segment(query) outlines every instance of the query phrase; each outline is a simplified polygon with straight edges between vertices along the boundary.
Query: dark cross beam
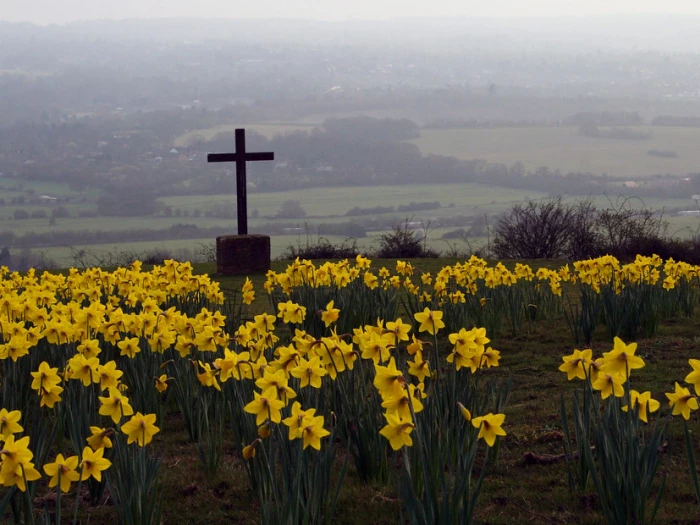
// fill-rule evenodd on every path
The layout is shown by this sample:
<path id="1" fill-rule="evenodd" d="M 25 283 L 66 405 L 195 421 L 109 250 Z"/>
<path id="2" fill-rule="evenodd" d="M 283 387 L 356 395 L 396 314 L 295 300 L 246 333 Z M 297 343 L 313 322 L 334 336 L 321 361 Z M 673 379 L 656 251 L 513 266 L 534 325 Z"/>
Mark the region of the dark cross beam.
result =
<path id="1" fill-rule="evenodd" d="M 238 235 L 248 235 L 247 222 L 247 198 L 246 175 L 246 163 L 249 161 L 267 161 L 274 160 L 274 152 L 260 152 L 256 153 L 246 152 L 245 137 L 245 129 L 235 129 L 235 153 L 225 153 L 221 154 L 211 153 L 207 155 L 207 162 L 236 162 L 237 190 L 237 211 Z"/>

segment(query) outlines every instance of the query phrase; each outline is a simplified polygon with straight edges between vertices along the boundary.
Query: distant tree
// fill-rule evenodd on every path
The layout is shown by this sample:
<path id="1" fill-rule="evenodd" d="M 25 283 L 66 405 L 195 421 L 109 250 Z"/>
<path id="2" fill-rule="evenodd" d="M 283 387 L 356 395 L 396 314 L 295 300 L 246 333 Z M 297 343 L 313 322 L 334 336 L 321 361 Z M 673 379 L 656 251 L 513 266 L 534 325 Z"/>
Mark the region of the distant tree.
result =
<path id="1" fill-rule="evenodd" d="M 407 119 L 379 119 L 368 117 L 355 117 L 351 118 L 328 118 L 323 125 L 326 132 L 330 137 L 339 138 L 345 141 L 356 142 L 396 142 L 420 137 L 420 129 L 416 123 Z"/>
<path id="2" fill-rule="evenodd" d="M 122 192 L 117 192 L 102 196 L 98 200 L 97 207 L 99 215 L 110 216 L 150 216 L 156 214 L 160 206 L 155 195 L 147 191 L 126 191 Z"/>
<path id="3" fill-rule="evenodd" d="M 298 218 L 305 217 L 307 214 L 305 209 L 301 206 L 300 201 L 296 200 L 286 200 L 282 205 L 277 214 L 277 217 L 284 218 Z"/>
<path id="4" fill-rule="evenodd" d="M 19 220 L 24 220 L 30 218 L 30 214 L 25 210 L 20 208 L 21 209 L 16 209 L 14 212 L 14 219 Z"/>
<path id="5" fill-rule="evenodd" d="M 59 207 L 53 209 L 51 215 L 54 218 L 66 218 L 70 217 L 70 214 L 68 210 L 63 206 L 59 206 Z"/>
<path id="6" fill-rule="evenodd" d="M 10 264 L 11 260 L 11 255 L 8 247 L 4 245 L 0 251 L 0 266 L 7 266 Z"/>

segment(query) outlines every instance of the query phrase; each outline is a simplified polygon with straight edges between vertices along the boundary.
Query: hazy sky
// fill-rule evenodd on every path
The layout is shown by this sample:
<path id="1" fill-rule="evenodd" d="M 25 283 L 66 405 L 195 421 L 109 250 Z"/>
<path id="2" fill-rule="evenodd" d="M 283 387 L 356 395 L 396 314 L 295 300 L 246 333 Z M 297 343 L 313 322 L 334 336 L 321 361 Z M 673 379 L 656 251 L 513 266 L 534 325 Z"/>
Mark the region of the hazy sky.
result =
<path id="1" fill-rule="evenodd" d="M 700 14 L 700 2 L 696 0 L 572 0 L 435 0 L 431 1 L 399 0 L 172 0 L 0 0 L 0 20 L 17 21 L 29 21 L 42 24 L 101 18 L 121 19 L 127 18 L 181 17 L 188 16 L 234 18 L 301 18 L 339 20 L 354 18 L 365 19 L 379 19 L 404 16 L 547 16 L 638 13 L 671 13 Z"/>

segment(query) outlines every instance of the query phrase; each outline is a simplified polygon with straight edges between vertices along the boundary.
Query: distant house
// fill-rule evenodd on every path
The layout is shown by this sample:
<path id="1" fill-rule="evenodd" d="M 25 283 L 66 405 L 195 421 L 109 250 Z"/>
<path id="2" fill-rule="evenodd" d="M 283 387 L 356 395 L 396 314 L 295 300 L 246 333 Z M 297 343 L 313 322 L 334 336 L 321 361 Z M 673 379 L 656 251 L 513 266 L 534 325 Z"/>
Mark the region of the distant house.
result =
<path id="1" fill-rule="evenodd" d="M 37 200 L 42 204 L 54 204 L 59 200 L 55 197 L 48 195 L 41 195 L 37 197 Z"/>
<path id="2" fill-rule="evenodd" d="M 626 181 L 622 183 L 624 187 L 629 188 L 638 188 L 639 186 L 639 184 L 635 181 Z"/>
<path id="3" fill-rule="evenodd" d="M 408 222 L 406 224 L 407 229 L 412 231 L 414 235 L 417 240 L 422 240 L 427 237 L 424 226 L 424 223 L 421 221 L 414 221 Z"/>

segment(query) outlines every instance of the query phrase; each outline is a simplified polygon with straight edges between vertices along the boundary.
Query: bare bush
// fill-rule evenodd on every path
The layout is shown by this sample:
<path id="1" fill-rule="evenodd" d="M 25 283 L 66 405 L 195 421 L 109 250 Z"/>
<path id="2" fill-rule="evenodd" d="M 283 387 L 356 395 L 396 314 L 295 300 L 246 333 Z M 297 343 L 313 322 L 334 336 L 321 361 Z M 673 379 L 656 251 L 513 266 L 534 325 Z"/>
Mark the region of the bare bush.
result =
<path id="1" fill-rule="evenodd" d="M 641 247 L 647 247 L 645 251 L 666 237 L 667 224 L 663 219 L 663 213 L 658 213 L 644 206 L 636 208 L 632 205 L 633 201 L 629 198 L 620 197 L 614 201 L 610 200 L 610 206 L 598 213 L 597 226 L 601 238 L 600 242 L 605 252 L 624 258 L 634 257 L 636 253 L 640 253 Z"/>
<path id="2" fill-rule="evenodd" d="M 427 230 L 430 225 L 424 225 L 424 234 L 422 239 L 419 239 L 415 231 L 410 226 L 411 220 L 406 218 L 404 222 L 395 224 L 390 232 L 387 232 L 379 236 L 379 247 L 372 254 L 373 257 L 380 258 L 431 258 L 438 257 L 439 253 L 427 246 Z"/>
<path id="3" fill-rule="evenodd" d="M 542 201 L 531 201 L 513 206 L 510 211 L 499 219 L 494 228 L 494 237 L 492 249 L 495 255 L 500 258 L 540 259 L 562 258 L 567 256 L 569 251 L 576 207 L 570 204 L 563 203 L 561 197 Z"/>
<path id="4" fill-rule="evenodd" d="M 621 198 L 611 202 L 608 208 L 600 210 L 588 199 L 574 203 L 564 203 L 560 197 L 541 201 L 529 201 L 523 204 L 517 204 L 498 221 L 494 229 L 493 253 L 500 258 L 549 259 L 553 258 L 582 259 L 607 254 L 623 259 L 633 258 L 637 253 L 652 255 L 648 251 L 655 249 L 659 251 L 670 242 L 666 237 L 666 224 L 663 220 L 663 215 L 643 206 L 635 208 L 629 198 Z"/>

